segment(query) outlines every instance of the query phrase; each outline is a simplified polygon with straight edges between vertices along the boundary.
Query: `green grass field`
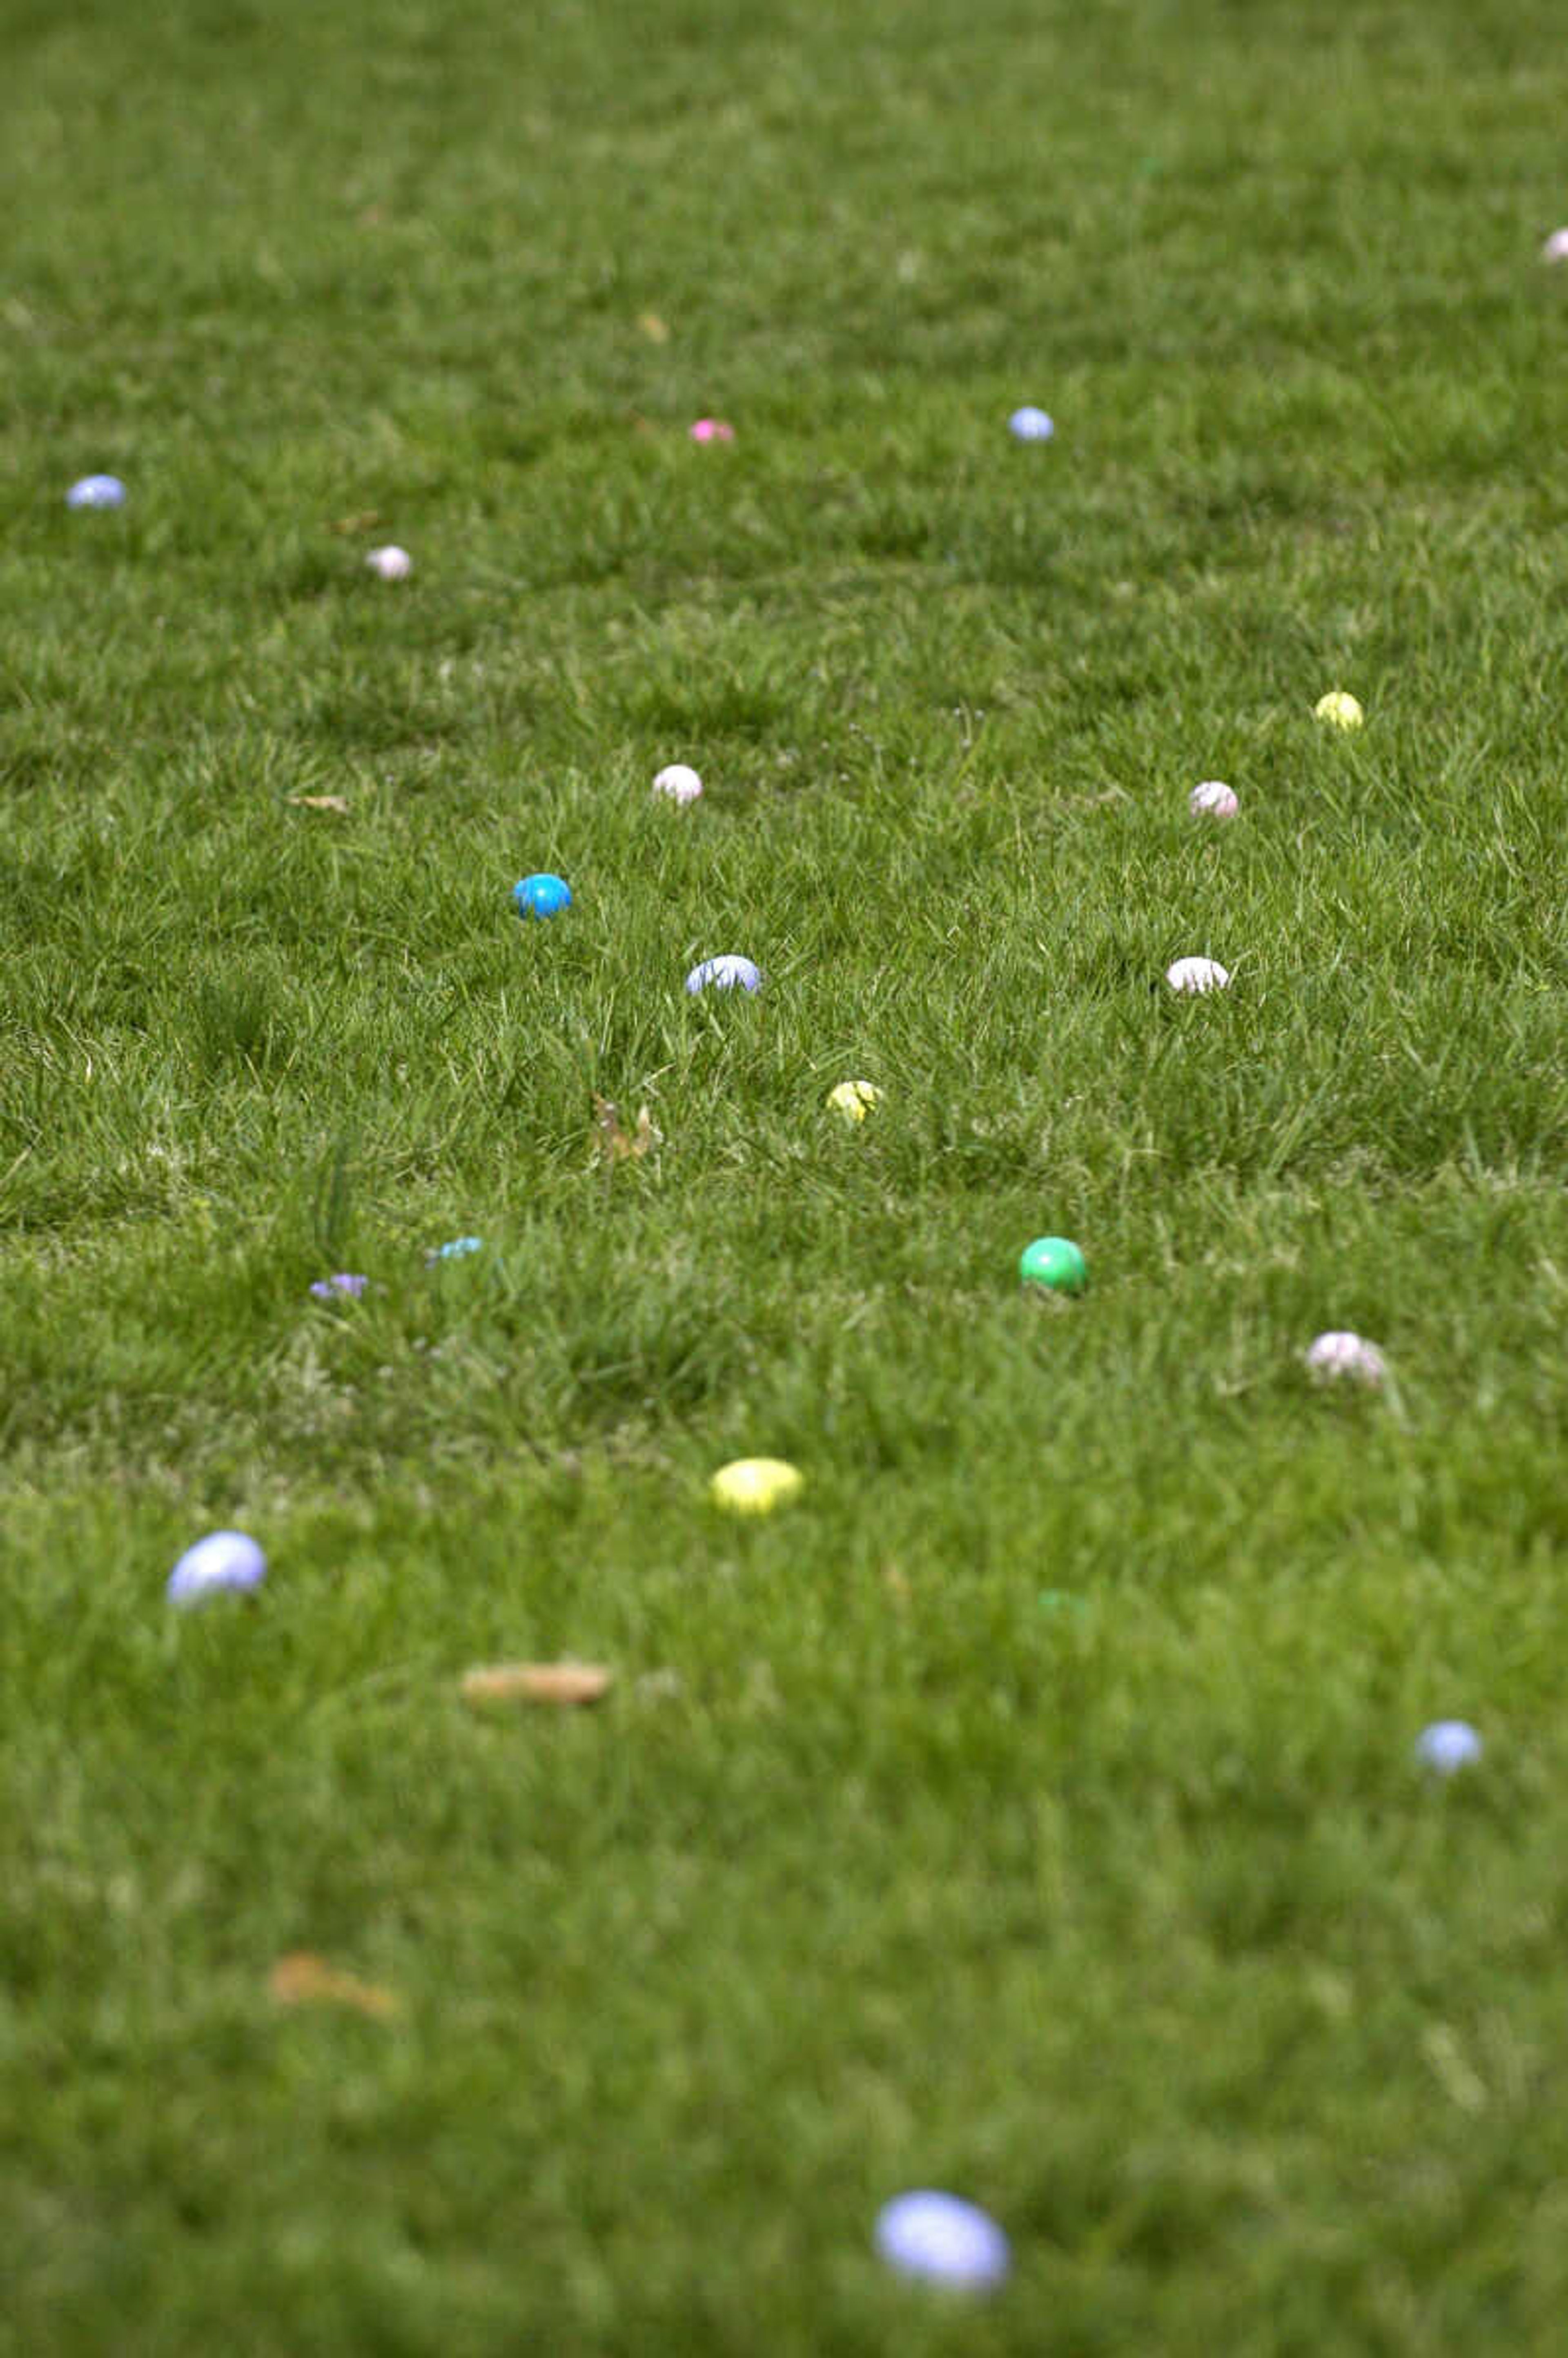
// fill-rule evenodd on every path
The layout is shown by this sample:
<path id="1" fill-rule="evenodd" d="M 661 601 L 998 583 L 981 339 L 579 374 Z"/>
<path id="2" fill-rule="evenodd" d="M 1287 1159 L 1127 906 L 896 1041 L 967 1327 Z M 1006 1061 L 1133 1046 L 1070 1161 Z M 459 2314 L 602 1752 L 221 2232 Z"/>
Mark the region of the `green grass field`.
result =
<path id="1" fill-rule="evenodd" d="M 1567 1011 L 1568 276 L 1538 257 L 1568 207 L 1568 42 L 1549 0 L 1024 0 L 503 5 L 5 0 L 0 16 L 0 2353 L 555 2358 L 1559 2353 L 1568 2330 Z M 901 2283 L 871 2250 L 880 2203 L 921 2184 L 983 2202 L 1013 2240 L 1011 2284 L 978 2303 Z M 565 1655 L 615 1669 L 596 1711 L 477 1715 L 458 1693 L 470 1663 Z M 173 1614 L 163 1584 L 183 1547 L 216 1525 L 254 1531 L 271 1560 L 260 1599 Z M 395 2019 L 274 2002 L 273 1964 L 302 1948 L 395 1994 Z M 719 1517 L 707 1478 L 752 1453 L 798 1464 L 802 1502 L 756 1524 Z M 1392 1370 L 1382 1391 L 1314 1389 L 1301 1355 L 1333 1326 L 1375 1337 Z M 1082 1243 L 1093 1287 L 1072 1306 L 1020 1289 L 1019 1250 L 1045 1231 Z M 1471 1719 L 1486 1758 L 1447 1784 L 1414 1766 L 1421 1726 Z M 767 969 L 758 999 L 686 997 L 687 966 L 734 950 Z M 663 1133 L 646 1160 L 595 1160 L 594 1092 Z M 507 894 L 534 868 L 571 880 L 568 916 L 519 924 Z M 1226 995 L 1179 1001 L 1158 978 L 1187 952 L 1232 968 Z M 122 512 L 70 514 L 66 487 L 98 469 L 125 479 Z M 824 1110 L 834 1083 L 864 1076 L 885 1095 L 858 1130 Z M 678 759 L 708 783 L 684 813 L 647 790 Z M 1187 815 L 1204 777 L 1242 796 L 1228 827 Z M 1367 706 L 1355 736 L 1312 719 L 1333 686 Z M 1021 402 L 1055 416 L 1048 448 L 1008 437 Z M 369 1274 L 362 1303 L 310 1298 L 331 1270 Z M 389 540 L 416 560 L 397 588 L 362 564 Z"/>

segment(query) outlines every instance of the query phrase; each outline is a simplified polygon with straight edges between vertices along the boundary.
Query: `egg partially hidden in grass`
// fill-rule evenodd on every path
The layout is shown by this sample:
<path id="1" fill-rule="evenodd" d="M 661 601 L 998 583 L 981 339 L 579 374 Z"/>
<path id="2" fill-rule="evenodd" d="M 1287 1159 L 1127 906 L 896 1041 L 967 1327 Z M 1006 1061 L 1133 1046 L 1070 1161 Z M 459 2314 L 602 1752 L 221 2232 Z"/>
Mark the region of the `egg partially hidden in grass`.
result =
<path id="1" fill-rule="evenodd" d="M 66 504 L 73 510 L 115 508 L 124 504 L 126 495 L 124 484 L 117 478 L 108 474 L 94 474 L 81 479 L 72 484 L 66 494 Z"/>
<path id="2" fill-rule="evenodd" d="M 569 908 L 572 902 L 571 891 L 565 880 L 550 872 L 535 872 L 520 880 L 513 888 L 512 897 L 517 914 L 525 919 L 548 919 Z"/>
<path id="3" fill-rule="evenodd" d="M 875 1085 L 864 1080 L 845 1080 L 830 1089 L 827 1101 L 827 1107 L 838 1112 L 851 1125 L 862 1124 L 869 1114 L 881 1100 L 881 1092 Z"/>
<path id="4" fill-rule="evenodd" d="M 1186 957 L 1174 961 L 1166 972 L 1165 980 L 1172 990 L 1180 994 L 1202 994 L 1227 988 L 1230 980 L 1229 971 L 1217 960 L 1199 957 Z"/>
<path id="5" fill-rule="evenodd" d="M 210 1533 L 185 1551 L 176 1563 L 166 1585 L 169 1603 L 187 1608 L 223 1593 L 247 1594 L 257 1588 L 265 1575 L 265 1557 L 260 1546 L 246 1533 L 225 1530 Z"/>
<path id="6" fill-rule="evenodd" d="M 1388 1371 L 1380 1348 L 1349 1330 L 1332 1330 L 1318 1335 L 1304 1353 L 1307 1368 L 1317 1380 L 1329 1382 L 1349 1379 L 1373 1388 L 1382 1382 Z"/>
<path id="7" fill-rule="evenodd" d="M 762 971 L 750 960 L 741 956 L 722 955 L 703 961 L 690 970 L 686 978 L 685 988 L 687 994 L 695 996 L 711 989 L 725 991 L 739 988 L 748 994 L 755 994 L 762 989 Z"/>
<path id="8" fill-rule="evenodd" d="M 787 1462 L 766 1457 L 734 1460 L 715 1472 L 708 1485 L 712 1502 L 730 1512 L 747 1515 L 765 1515 L 799 1496 L 804 1488 L 804 1477 L 796 1467 Z"/>

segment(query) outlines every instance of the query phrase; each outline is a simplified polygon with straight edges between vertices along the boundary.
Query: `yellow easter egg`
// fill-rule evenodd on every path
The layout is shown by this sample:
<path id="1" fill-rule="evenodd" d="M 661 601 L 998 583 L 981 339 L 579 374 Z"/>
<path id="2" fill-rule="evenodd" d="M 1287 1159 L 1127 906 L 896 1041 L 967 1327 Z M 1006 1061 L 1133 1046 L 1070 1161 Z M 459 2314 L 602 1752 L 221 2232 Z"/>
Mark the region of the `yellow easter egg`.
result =
<path id="1" fill-rule="evenodd" d="M 846 1120 L 854 1124 L 863 1122 L 869 1111 L 881 1101 L 881 1091 L 870 1082 L 862 1080 L 847 1080 L 837 1085 L 829 1093 L 827 1102 L 828 1107 L 843 1115 Z"/>
<path id="2" fill-rule="evenodd" d="M 746 1458 L 725 1465 L 710 1478 L 709 1494 L 714 1503 L 734 1513 L 763 1515 L 800 1495 L 805 1480 L 797 1468 L 786 1462 L 771 1458 Z"/>

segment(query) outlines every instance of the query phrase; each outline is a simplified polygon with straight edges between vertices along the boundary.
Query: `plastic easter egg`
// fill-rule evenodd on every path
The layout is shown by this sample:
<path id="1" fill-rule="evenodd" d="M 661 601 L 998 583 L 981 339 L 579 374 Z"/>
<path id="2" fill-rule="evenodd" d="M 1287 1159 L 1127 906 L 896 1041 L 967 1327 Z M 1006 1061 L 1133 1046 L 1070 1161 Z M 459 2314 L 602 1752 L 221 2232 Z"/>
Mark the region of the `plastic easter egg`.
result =
<path id="1" fill-rule="evenodd" d="M 73 510 L 117 508 L 124 503 L 126 493 L 124 485 L 118 478 L 108 474 L 92 474 L 79 480 L 70 486 L 66 495 L 66 504 Z"/>
<path id="2" fill-rule="evenodd" d="M 883 2207 L 876 2222 L 875 2244 L 883 2260 L 903 2276 L 964 2290 L 989 2291 L 1002 2284 L 1010 2272 L 1011 2261 L 1009 2241 L 1000 2227 L 981 2209 L 960 2197 L 937 2190 L 915 2190 L 896 2197 Z"/>
<path id="3" fill-rule="evenodd" d="M 1446 1720 L 1431 1724 L 1422 1731 L 1415 1747 L 1419 1761 L 1440 1776 L 1448 1776 L 1479 1760 L 1483 1751 L 1483 1741 L 1476 1729 L 1465 1721 Z"/>
<path id="4" fill-rule="evenodd" d="M 265 1557 L 260 1546 L 245 1533 L 227 1530 L 211 1532 L 187 1549 L 175 1564 L 167 1585 L 167 1598 L 177 1606 L 189 1607 L 224 1593 L 250 1593 L 259 1586 L 265 1574 Z"/>
<path id="5" fill-rule="evenodd" d="M 1033 1241 L 1021 1255 L 1019 1271 L 1022 1282 L 1041 1286 L 1058 1293 L 1079 1294 L 1087 1289 L 1088 1279 L 1087 1261 L 1079 1247 L 1069 1239 L 1056 1237 L 1043 1237 Z"/>
<path id="6" fill-rule="evenodd" d="M 1347 1330 L 1331 1330 L 1317 1336 L 1305 1352 L 1305 1363 L 1310 1373 L 1320 1381 L 1331 1382 L 1346 1379 L 1373 1387 L 1382 1383 L 1388 1370 L 1383 1354 L 1376 1345 Z"/>
<path id="7" fill-rule="evenodd" d="M 367 1289 L 368 1279 L 362 1274 L 341 1272 L 312 1282 L 308 1290 L 313 1297 L 329 1302 L 341 1298 L 360 1298 Z"/>
<path id="8" fill-rule="evenodd" d="M 717 1471 L 709 1482 L 709 1495 L 715 1504 L 737 1514 L 765 1515 L 799 1496 L 804 1487 L 804 1478 L 797 1468 L 784 1461 L 768 1458 L 750 1458 L 731 1462 Z"/>
<path id="9" fill-rule="evenodd" d="M 702 961 L 687 975 L 685 986 L 687 994 L 695 996 L 709 989 L 727 990 L 738 988 L 752 995 L 760 990 L 762 981 L 761 971 L 752 961 L 741 957 L 726 955 Z"/>
<path id="10" fill-rule="evenodd" d="M 1229 971 L 1216 960 L 1199 957 L 1186 957 L 1174 961 L 1166 972 L 1165 979 L 1170 988 L 1178 994 L 1201 995 L 1227 988 L 1230 980 Z"/>
<path id="11" fill-rule="evenodd" d="M 517 914 L 524 918 L 543 919 L 555 916 L 571 905 L 572 896 L 569 887 L 562 878 L 548 872 L 536 872 L 522 879 L 514 886 L 512 896 Z"/>

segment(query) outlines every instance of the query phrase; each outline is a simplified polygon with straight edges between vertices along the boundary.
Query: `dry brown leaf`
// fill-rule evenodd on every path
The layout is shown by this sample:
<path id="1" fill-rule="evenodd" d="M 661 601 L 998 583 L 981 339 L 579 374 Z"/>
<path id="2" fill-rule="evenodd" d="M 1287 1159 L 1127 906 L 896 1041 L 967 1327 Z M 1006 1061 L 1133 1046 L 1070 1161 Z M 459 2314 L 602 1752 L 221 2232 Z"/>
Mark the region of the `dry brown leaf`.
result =
<path id="1" fill-rule="evenodd" d="M 278 1958 L 269 1975 L 269 1992 L 276 2004 L 292 2006 L 309 2005 L 337 2006 L 375 2019 L 392 2019 L 401 2013 L 401 2001 L 393 1992 L 336 1969 L 313 1952 L 294 1952 Z"/>
<path id="2" fill-rule="evenodd" d="M 612 1683 L 613 1672 L 606 1667 L 568 1661 L 556 1663 L 518 1663 L 477 1667 L 464 1673 L 460 1688 L 465 1700 L 478 1705 L 520 1702 L 569 1706 L 591 1704 L 602 1698 Z"/>
<path id="3" fill-rule="evenodd" d="M 669 342 L 671 330 L 661 316 L 650 310 L 639 315 L 637 324 L 642 333 L 651 341 L 661 345 Z"/>
<path id="4" fill-rule="evenodd" d="M 594 1142 L 598 1153 L 611 1164 L 628 1159 L 642 1160 L 662 1141 L 662 1135 L 653 1125 L 647 1105 L 639 1108 L 635 1130 L 628 1132 L 622 1121 L 614 1102 L 593 1093 L 596 1134 Z"/>
<path id="5" fill-rule="evenodd" d="M 287 797 L 290 805 L 314 810 L 332 812 L 341 815 L 348 815 L 350 807 L 347 798 L 335 795 L 296 795 Z"/>

